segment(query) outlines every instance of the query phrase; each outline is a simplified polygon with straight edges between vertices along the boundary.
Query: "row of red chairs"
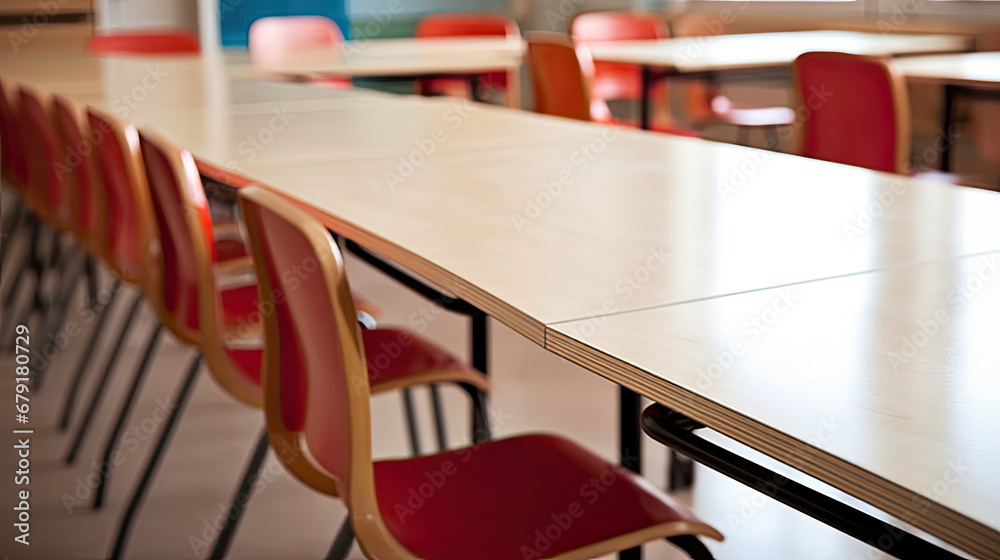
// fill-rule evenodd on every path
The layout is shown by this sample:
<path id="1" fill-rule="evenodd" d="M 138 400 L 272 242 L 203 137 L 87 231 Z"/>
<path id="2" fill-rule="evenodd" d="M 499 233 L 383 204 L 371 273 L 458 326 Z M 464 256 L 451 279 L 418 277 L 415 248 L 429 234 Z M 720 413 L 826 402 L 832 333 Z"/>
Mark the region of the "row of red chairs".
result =
<path id="1" fill-rule="evenodd" d="M 359 322 L 358 309 L 378 310 L 350 292 L 339 251 L 331 235 L 308 213 L 274 193 L 250 186 L 240 193 L 250 247 L 221 253 L 197 162 L 190 153 L 149 131 L 140 131 L 106 112 L 22 85 L 12 90 L 0 82 L 0 122 L 4 178 L 35 219 L 71 239 L 93 259 L 105 264 L 119 285 L 131 285 L 138 293 L 127 324 L 145 298 L 164 328 L 195 351 L 160 436 L 125 511 L 111 558 L 124 556 L 130 528 L 204 361 L 216 382 L 240 403 L 263 408 L 267 433 L 257 442 L 240 488 L 249 483 L 269 444 L 299 452 L 278 454 L 289 471 L 317 491 L 344 499 L 350 515 L 338 535 L 331 557 L 345 558 L 354 536 L 369 557 L 460 559 L 522 559 L 526 547 L 545 557 L 590 558 L 666 537 L 697 559 L 711 556 L 695 534 L 722 540 L 718 531 L 697 519 L 691 511 L 639 477 L 562 438 L 542 434 L 491 441 L 485 399 L 490 383 L 483 375 L 416 334 Z M 414 458 L 375 462 L 371 456 L 369 393 L 443 382 L 458 383 L 472 396 L 475 445 Z M 161 329 L 156 327 L 109 439 L 106 458 L 115 447 Z M 420 508 L 402 515 L 396 506 L 438 470 L 447 476 Z M 216 544 L 212 557 L 223 558 L 246 499 L 238 492 L 230 523 Z M 283 272 L 307 259 L 319 264 L 319 271 L 292 287 Z M 604 484 L 599 504 L 589 504 L 579 489 L 595 478 Z M 394 341 L 407 341 L 386 365 L 380 347 Z M 244 328 L 263 315 L 262 338 Z M 99 471 L 102 489 L 110 474 L 106 459 Z M 555 526 L 560 535 L 535 544 Z M 129 332 L 126 323 L 115 349 Z M 112 354 L 101 385 L 111 371 Z"/>

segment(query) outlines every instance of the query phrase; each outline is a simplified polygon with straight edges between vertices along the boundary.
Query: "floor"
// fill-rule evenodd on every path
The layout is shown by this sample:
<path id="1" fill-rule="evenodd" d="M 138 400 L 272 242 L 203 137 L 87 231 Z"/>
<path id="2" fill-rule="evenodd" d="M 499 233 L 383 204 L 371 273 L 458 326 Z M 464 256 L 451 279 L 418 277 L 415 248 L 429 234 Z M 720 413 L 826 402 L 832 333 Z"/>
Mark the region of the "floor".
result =
<path id="1" fill-rule="evenodd" d="M 93 328 L 83 304 L 82 288 L 67 317 L 65 349 L 54 357 L 42 389 L 31 393 L 30 547 L 13 542 L 15 492 L 10 474 L 3 476 L 0 554 L 6 559 L 98 559 L 106 556 L 115 526 L 161 422 L 163 408 L 169 406 L 191 352 L 168 336 L 163 339 L 139 401 L 128 423 L 132 433 L 121 440 L 122 461 L 115 472 L 107 505 L 97 513 L 88 508 L 95 464 L 120 399 L 155 321 L 145 306 L 125 342 L 105 401 L 74 467 L 63 463 L 70 436 L 55 428 L 73 369 Z M 211 525 L 221 519 L 262 422 L 259 412 L 234 403 L 204 371 L 137 522 L 127 557 L 146 560 L 206 558 L 214 532 Z M 496 385 L 491 404 L 497 436 L 543 431 L 568 436 L 613 459 L 616 448 L 616 386 L 598 376 L 554 356 L 494 321 L 491 334 L 491 374 Z M 726 535 L 725 543 L 708 543 L 718 559 L 876 559 L 884 555 L 706 469 L 697 469 L 695 487 L 676 496 Z M 229 556 L 242 560 L 323 558 L 346 511 L 338 501 L 314 493 L 287 474 L 271 456 Z M 437 309 L 362 263 L 348 257 L 348 269 L 353 288 L 376 300 L 386 311 L 381 324 L 408 327 L 464 356 L 467 349 L 467 320 Z M 374 448 L 378 457 L 405 456 L 408 452 L 398 394 L 375 397 L 373 408 Z M 450 440 L 454 446 L 467 441 L 467 399 L 457 389 L 444 389 Z M 14 405 L 13 343 L 2 340 L 0 387 L 0 409 L 9 410 Z M 655 484 L 664 485 L 667 453 L 653 441 L 645 440 L 644 470 Z M 105 338 L 92 363 L 73 426 L 77 424 L 112 343 Z M 668 560 L 685 557 L 667 543 L 648 544 L 645 559 Z M 125 290 L 115 303 L 108 325 L 115 327 L 122 322 L 134 293 Z M 426 395 L 418 392 L 425 448 L 432 444 Z M 0 454 L 0 473 L 16 471 L 16 456 L 8 443 Z M 45 349 L 36 325 L 31 342 L 33 352 Z M 12 309 L 4 309 L 2 321 L 21 316 Z M 15 270 L 3 270 L 5 289 Z M 6 429 L 22 428 L 11 417 Z M 22 291 L 16 302 L 26 303 L 29 295 Z M 356 547 L 350 558 L 364 558 Z"/>

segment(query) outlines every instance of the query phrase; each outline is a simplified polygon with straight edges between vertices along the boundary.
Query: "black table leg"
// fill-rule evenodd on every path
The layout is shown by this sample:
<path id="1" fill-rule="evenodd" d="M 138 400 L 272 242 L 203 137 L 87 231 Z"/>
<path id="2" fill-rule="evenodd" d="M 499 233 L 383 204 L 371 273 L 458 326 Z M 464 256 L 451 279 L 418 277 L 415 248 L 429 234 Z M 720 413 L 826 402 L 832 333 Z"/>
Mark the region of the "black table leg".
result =
<path id="1" fill-rule="evenodd" d="M 940 168 L 942 172 L 951 172 L 951 153 L 953 121 L 954 115 L 955 88 L 951 85 L 945 83 L 944 90 L 943 121 L 942 126 L 944 137 L 943 147 L 940 155 L 941 159 Z"/>
<path id="2" fill-rule="evenodd" d="M 641 474 L 641 441 L 640 412 L 641 398 L 637 393 L 621 385 L 619 393 L 620 399 L 620 453 L 622 466 Z M 641 560 L 642 556 L 641 546 L 619 552 L 619 560 Z"/>
<path id="3" fill-rule="evenodd" d="M 641 73 L 642 85 L 641 83 L 642 91 L 640 105 L 640 127 L 644 130 L 651 130 L 651 117 L 650 113 L 651 105 L 652 74 L 651 69 L 647 66 L 642 66 Z"/>

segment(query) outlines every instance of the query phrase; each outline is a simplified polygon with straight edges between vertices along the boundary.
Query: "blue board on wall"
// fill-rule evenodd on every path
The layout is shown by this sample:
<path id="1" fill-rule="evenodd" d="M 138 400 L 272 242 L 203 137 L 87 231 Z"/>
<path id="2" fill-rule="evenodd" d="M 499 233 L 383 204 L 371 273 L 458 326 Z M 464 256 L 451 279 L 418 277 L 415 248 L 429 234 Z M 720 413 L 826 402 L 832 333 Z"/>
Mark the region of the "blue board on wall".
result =
<path id="1" fill-rule="evenodd" d="M 219 0 L 220 14 L 221 40 L 223 47 L 235 48 L 247 46 L 247 36 L 250 25 L 256 20 L 262 17 L 275 16 L 308 15 L 322 15 L 335 19 L 346 37 L 350 37 L 350 26 L 345 7 L 345 0 Z"/>

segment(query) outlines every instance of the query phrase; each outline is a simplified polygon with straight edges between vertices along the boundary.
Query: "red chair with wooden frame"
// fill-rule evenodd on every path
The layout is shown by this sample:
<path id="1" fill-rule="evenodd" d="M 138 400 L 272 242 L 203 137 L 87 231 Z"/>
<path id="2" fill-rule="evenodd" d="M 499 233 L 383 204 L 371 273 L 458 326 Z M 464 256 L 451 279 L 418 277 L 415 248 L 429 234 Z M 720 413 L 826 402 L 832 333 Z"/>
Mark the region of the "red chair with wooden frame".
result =
<path id="1" fill-rule="evenodd" d="M 143 29 L 117 30 L 95 34 L 88 43 L 88 48 L 91 53 L 97 56 L 132 55 L 157 55 L 180 54 L 194 55 L 200 53 L 200 46 L 197 36 L 187 30 L 170 28 L 151 28 Z"/>
<path id="2" fill-rule="evenodd" d="M 658 40 L 669 37 L 669 31 L 660 16 L 647 12 L 632 12 L 603 11 L 580 14 L 573 19 L 570 26 L 570 33 L 575 44 L 586 46 L 595 43 L 614 41 Z M 606 103 L 610 100 L 640 101 L 643 95 L 641 70 L 637 65 L 609 62 L 593 61 L 594 72 L 591 87 L 592 105 L 597 105 L 592 111 L 599 114 L 610 113 Z M 654 119 L 661 123 L 659 127 L 668 127 L 669 111 L 666 88 L 659 83 L 652 94 L 655 109 L 667 105 Z"/>
<path id="3" fill-rule="evenodd" d="M 414 33 L 415 38 L 474 37 L 502 37 L 513 40 L 520 39 L 521 35 L 519 27 L 514 20 L 497 14 L 483 13 L 437 13 L 424 16 L 418 21 Z M 468 98 L 472 96 L 471 86 L 467 80 L 452 78 L 418 79 L 416 83 L 419 95 L 441 94 Z M 510 87 L 518 87 L 517 83 L 508 84 L 508 74 L 504 72 L 492 72 L 478 76 L 481 87 L 501 89 L 507 91 L 508 96 L 515 95 L 519 96 L 519 92 L 508 91 Z"/>
<path id="4" fill-rule="evenodd" d="M 264 410 L 271 446 L 287 451 L 279 454 L 284 465 L 299 479 L 321 493 L 344 498 L 353 530 L 366 557 L 439 560 L 493 560 L 541 557 L 565 559 L 592 558 L 666 537 L 696 558 L 712 557 L 694 534 L 721 540 L 723 536 L 680 504 L 631 471 L 614 465 L 567 440 L 550 435 L 532 435 L 479 443 L 471 447 L 408 459 L 372 461 L 368 363 L 373 354 L 353 320 L 354 311 L 340 253 L 330 234 L 314 219 L 274 193 L 258 188 L 247 188 L 240 195 L 263 300 L 276 310 L 265 318 Z M 307 258 L 319 263 L 318 272 L 293 287 L 282 272 Z M 343 547 L 329 557 L 345 559 L 349 548 Z M 414 505 L 412 497 L 419 489 L 422 504 Z M 551 526 L 560 534 L 546 537 Z M 598 481 L 600 491 L 590 486 Z"/>
<path id="5" fill-rule="evenodd" d="M 202 358 L 206 362 L 213 378 L 224 390 L 243 404 L 258 407 L 262 404 L 260 378 L 263 361 L 263 350 L 259 336 L 261 318 L 273 314 L 270 308 L 258 305 L 256 277 L 228 289 L 221 281 L 228 265 L 216 261 L 207 201 L 193 156 L 188 151 L 170 144 L 151 131 L 140 134 L 140 144 L 159 242 L 160 258 L 151 263 L 149 278 L 150 299 L 165 327 L 183 342 L 197 349 L 197 355 L 183 380 L 171 412 L 123 518 L 111 557 L 117 559 L 123 554 L 131 524 L 192 389 Z M 463 364 L 442 350 L 414 335 L 390 329 L 365 330 L 365 336 L 375 349 L 396 341 L 400 347 L 387 366 L 369 368 L 367 377 L 379 392 L 432 383 L 451 382 L 459 384 L 469 392 L 473 402 L 475 427 L 488 435 L 484 405 L 489 382 L 481 373 Z M 266 432 L 261 432 L 230 512 L 230 522 L 219 537 L 212 558 L 221 558 L 225 553 L 245 506 L 249 488 L 268 450 Z M 322 264 L 303 260 L 299 264 L 308 276 L 314 274 L 311 269 Z"/>
<path id="6" fill-rule="evenodd" d="M 635 123 L 614 118 L 603 101 L 593 104 L 590 93 L 594 66 L 589 49 L 582 45 L 576 46 L 567 35 L 548 32 L 535 32 L 527 34 L 528 48 L 528 59 L 534 88 L 535 112 L 579 120 L 590 121 L 606 124 L 636 127 Z M 655 127 L 654 131 L 678 135 L 697 136 L 694 132 L 678 129 Z"/>
<path id="7" fill-rule="evenodd" d="M 303 50 L 316 51 L 330 50 L 331 55 L 340 55 L 339 49 L 344 40 L 342 32 L 336 22 L 324 16 L 284 16 L 260 18 L 252 23 L 248 32 L 248 50 L 254 64 L 273 64 L 294 59 L 297 53 Z M 349 77 L 327 77 L 317 76 L 306 79 L 309 83 L 338 88 L 348 88 L 353 85 Z"/>
<path id="8" fill-rule="evenodd" d="M 0 265 L 5 264 L 9 249 L 18 234 L 27 229 L 24 225 L 29 216 L 29 212 L 26 199 L 28 195 L 27 187 L 27 159 L 24 154 L 24 147 L 19 120 L 16 116 L 16 100 L 10 99 L 5 82 L 0 79 L 0 170 L 3 186 L 12 189 L 16 195 L 13 207 L 4 218 L 3 241 L 0 245 Z M 12 301 L 4 297 L 3 309 L 10 309 Z M 23 268 L 22 264 L 14 268 L 19 271 Z M 17 279 L 22 277 L 18 272 Z"/>
<path id="9" fill-rule="evenodd" d="M 9 322 L 15 324 L 30 322 L 32 314 L 36 314 L 43 323 L 41 338 L 47 340 L 48 328 L 54 315 L 60 315 L 58 294 L 48 294 L 45 289 L 46 279 L 54 275 L 61 284 L 65 278 L 76 278 L 71 268 L 78 261 L 64 247 L 64 234 L 73 233 L 75 228 L 74 205 L 76 173 L 64 165 L 64 150 L 54 124 L 50 100 L 47 95 L 23 83 L 18 89 L 18 104 L 17 125 L 22 135 L 22 155 L 25 159 L 26 183 L 23 188 L 24 200 L 28 208 L 39 221 L 32 224 L 32 240 L 27 258 L 35 280 L 29 316 L 22 320 L 15 318 Z M 44 369 L 36 369 L 34 376 L 35 388 L 40 387 Z M 13 297 L 26 275 L 20 273 L 9 296 Z M 52 231 L 39 246 L 44 234 L 42 224 L 52 227 Z"/>
<path id="10" fill-rule="evenodd" d="M 9 214 L 3 241 L 0 245 L 0 259 L 4 266 L 2 270 L 16 270 L 15 276 L 3 299 L 3 309 L 10 313 L 25 276 L 24 269 L 30 265 L 33 276 L 40 277 L 44 271 L 43 264 L 36 256 L 40 224 L 40 217 L 36 215 L 34 209 L 38 203 L 34 199 L 34 190 L 29 188 L 29 160 L 23 136 L 24 128 L 24 118 L 20 109 L 20 96 L 17 90 L 8 91 L 7 85 L 0 79 L 0 170 L 4 185 L 10 187 L 16 194 L 15 210 Z M 19 254 L 8 252 L 18 236 L 28 235 L 30 244 L 27 250 Z M 9 253 L 21 257 L 13 266 L 6 266 Z M 18 322 L 8 319 L 4 325 L 10 325 Z M 5 328 L 0 339 L 7 340 Z"/>
<path id="11" fill-rule="evenodd" d="M 797 105 L 809 109 L 808 113 L 800 116 L 801 140 L 801 155 L 808 157 L 895 173 L 909 174 L 910 140 L 909 107 L 904 78 L 894 68 L 889 59 L 834 52 L 812 52 L 799 55 L 794 64 L 794 81 L 799 101 Z"/>

